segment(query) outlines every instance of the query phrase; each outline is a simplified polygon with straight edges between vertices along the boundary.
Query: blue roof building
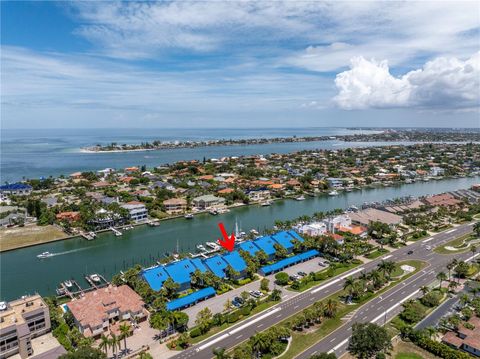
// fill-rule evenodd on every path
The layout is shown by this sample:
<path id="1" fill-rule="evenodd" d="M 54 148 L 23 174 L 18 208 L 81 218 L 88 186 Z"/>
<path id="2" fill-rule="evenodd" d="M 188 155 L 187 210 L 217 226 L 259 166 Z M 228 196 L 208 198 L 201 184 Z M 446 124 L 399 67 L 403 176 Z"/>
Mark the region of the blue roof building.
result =
<path id="1" fill-rule="evenodd" d="M 153 290 L 157 291 L 161 289 L 163 284 L 168 278 L 169 277 L 163 266 L 157 266 L 155 267 L 149 268 L 142 271 L 141 276 L 146 280 L 149 285 Z"/>
<path id="2" fill-rule="evenodd" d="M 319 252 L 316 250 L 311 250 L 294 256 L 288 257 L 270 265 L 265 266 L 260 268 L 259 272 L 263 275 L 267 275 L 278 272 L 285 268 L 310 259 L 315 257 L 319 255 Z"/>
<path id="3" fill-rule="evenodd" d="M 0 186 L 0 192 L 3 193 L 11 194 L 16 195 L 25 195 L 29 194 L 32 190 L 32 188 L 30 185 L 22 183 L 14 183 L 12 184 L 7 184 Z"/>
<path id="4" fill-rule="evenodd" d="M 238 251 L 231 251 L 233 252 L 227 254 L 223 256 L 224 261 L 229 265 L 236 271 L 240 273 L 239 279 L 240 278 L 245 276 L 245 271 L 247 267 L 247 266 L 244 260 L 240 255 Z"/>
<path id="5" fill-rule="evenodd" d="M 207 268 L 201 260 L 202 259 L 196 258 L 192 258 L 191 261 L 195 267 L 195 268 L 199 270 L 203 273 L 204 273 L 209 270 Z"/>
<path id="6" fill-rule="evenodd" d="M 299 241 L 303 243 L 304 241 L 304 240 L 297 232 L 293 230 L 289 230 L 288 232 L 293 238 L 298 240 Z"/>
<path id="7" fill-rule="evenodd" d="M 254 242 L 257 247 L 264 251 L 269 259 L 273 258 L 276 252 L 274 245 L 276 243 L 272 238 L 268 236 L 257 238 Z"/>
<path id="8" fill-rule="evenodd" d="M 228 265 L 222 257 L 218 255 L 211 257 L 204 260 L 205 265 L 217 276 L 221 278 L 225 278 L 225 273 L 224 271 Z"/>
<path id="9" fill-rule="evenodd" d="M 293 250 L 294 245 L 293 247 L 292 240 L 294 239 L 287 231 L 284 231 L 276 233 L 275 234 L 271 236 L 275 241 L 286 249 L 290 254 Z"/>
<path id="10" fill-rule="evenodd" d="M 172 311 L 182 309 L 195 304 L 200 301 L 214 296 L 216 293 L 213 287 L 207 287 L 180 298 L 171 301 L 166 304 L 166 310 Z"/>
<path id="11" fill-rule="evenodd" d="M 175 283 L 181 284 L 179 290 L 184 290 L 189 288 L 191 280 L 190 281 L 190 276 L 197 268 L 191 261 L 190 259 L 184 259 L 179 261 L 171 263 L 165 266 L 165 270 Z"/>
<path id="12" fill-rule="evenodd" d="M 255 256 L 255 252 L 256 254 L 260 249 L 251 241 L 244 241 L 246 242 L 241 242 L 239 245 L 240 249 L 241 249 L 247 252 L 252 256 Z"/>

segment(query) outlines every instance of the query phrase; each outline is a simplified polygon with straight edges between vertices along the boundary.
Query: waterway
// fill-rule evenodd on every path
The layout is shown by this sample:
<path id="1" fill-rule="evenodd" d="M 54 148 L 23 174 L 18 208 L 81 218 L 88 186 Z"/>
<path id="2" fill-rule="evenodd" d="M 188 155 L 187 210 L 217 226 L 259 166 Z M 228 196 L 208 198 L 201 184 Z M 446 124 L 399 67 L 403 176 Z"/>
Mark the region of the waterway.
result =
<path id="1" fill-rule="evenodd" d="M 271 207 L 247 206 L 233 209 L 228 213 L 216 216 L 206 214 L 198 215 L 192 221 L 181 218 L 161 222 L 159 227 L 141 226 L 129 231 L 125 231 L 122 237 L 116 237 L 111 233 L 100 234 L 95 241 L 87 241 L 80 237 L 11 251 L 0 254 L 0 298 L 9 300 L 27 294 L 38 292 L 43 295 L 54 294 L 56 286 L 62 281 L 73 277 L 82 285 L 87 286 L 83 278 L 85 274 L 100 273 L 109 278 L 114 274 L 137 263 L 146 266 L 152 265 L 167 252 L 174 251 L 178 241 L 179 251 L 194 252 L 196 245 L 208 241 L 215 241 L 220 234 L 217 225 L 221 220 L 228 229 L 233 229 L 236 218 L 244 231 L 254 228 L 260 231 L 273 226 L 275 220 L 293 219 L 301 215 L 310 215 L 318 211 L 325 211 L 357 205 L 367 202 L 378 201 L 407 196 L 420 196 L 470 187 L 473 183 L 480 183 L 480 176 L 463 178 L 442 180 L 360 190 L 333 197 L 325 195 L 314 197 L 308 197 L 303 201 L 287 200 L 277 201 Z M 37 259 L 37 255 L 45 251 L 54 252 L 55 256 L 45 259 Z"/>

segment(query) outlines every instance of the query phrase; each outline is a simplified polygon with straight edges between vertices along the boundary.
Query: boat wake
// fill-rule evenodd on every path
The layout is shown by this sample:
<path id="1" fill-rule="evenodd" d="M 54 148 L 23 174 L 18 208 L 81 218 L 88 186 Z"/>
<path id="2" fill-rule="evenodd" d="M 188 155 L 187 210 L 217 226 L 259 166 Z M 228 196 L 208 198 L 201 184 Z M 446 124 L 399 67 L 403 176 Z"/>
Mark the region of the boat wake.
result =
<path id="1" fill-rule="evenodd" d="M 36 257 L 41 258 L 48 258 L 58 256 L 65 255 L 82 251 L 91 249 L 92 248 L 101 247 L 99 246 L 92 246 L 94 247 L 80 248 L 71 250 L 55 253 L 45 252 L 38 256 Z M 43 256 L 43 257 L 40 256 L 44 255 Z"/>

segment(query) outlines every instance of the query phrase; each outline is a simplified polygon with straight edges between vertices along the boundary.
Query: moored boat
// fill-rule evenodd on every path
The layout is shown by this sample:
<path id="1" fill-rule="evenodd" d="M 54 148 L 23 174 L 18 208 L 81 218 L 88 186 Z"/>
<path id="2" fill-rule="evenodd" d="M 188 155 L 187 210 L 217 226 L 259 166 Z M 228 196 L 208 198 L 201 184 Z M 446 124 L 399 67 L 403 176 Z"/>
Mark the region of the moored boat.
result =
<path id="1" fill-rule="evenodd" d="M 301 201 L 305 200 L 305 198 L 302 194 L 301 196 L 299 196 L 295 198 L 297 201 Z"/>
<path id="2" fill-rule="evenodd" d="M 329 192 L 329 195 L 332 196 L 336 196 L 340 193 L 337 192 L 339 191 L 333 190 Z"/>
<path id="3" fill-rule="evenodd" d="M 193 219 L 194 217 L 194 215 L 190 213 L 186 214 L 184 216 L 185 219 Z"/>

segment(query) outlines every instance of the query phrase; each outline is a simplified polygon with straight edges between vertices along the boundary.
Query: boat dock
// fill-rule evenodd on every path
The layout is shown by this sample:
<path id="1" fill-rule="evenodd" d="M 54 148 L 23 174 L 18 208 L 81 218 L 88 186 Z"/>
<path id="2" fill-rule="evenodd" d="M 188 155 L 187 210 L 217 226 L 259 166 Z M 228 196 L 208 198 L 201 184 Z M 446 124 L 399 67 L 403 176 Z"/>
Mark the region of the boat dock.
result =
<path id="1" fill-rule="evenodd" d="M 108 228 L 116 235 L 114 236 L 122 236 L 122 232 L 121 232 L 113 227 Z"/>
<path id="2" fill-rule="evenodd" d="M 86 275 L 83 277 L 90 286 L 87 288 L 82 288 L 74 279 L 66 280 L 60 283 L 58 288 L 56 290 L 58 298 L 67 297 L 73 299 L 81 297 L 86 293 L 95 290 L 106 287 L 111 284 L 105 278 L 104 276 L 94 273 L 96 274 Z"/>
<path id="3" fill-rule="evenodd" d="M 85 233 L 87 232 L 81 232 L 81 236 L 87 240 L 89 241 L 95 239 L 96 235 L 96 233 L 95 232 L 91 232 Z"/>
<path id="4" fill-rule="evenodd" d="M 109 285 L 109 283 L 102 275 L 98 274 L 93 274 L 89 275 L 85 275 L 84 277 L 87 282 L 95 289 L 99 289 Z"/>

